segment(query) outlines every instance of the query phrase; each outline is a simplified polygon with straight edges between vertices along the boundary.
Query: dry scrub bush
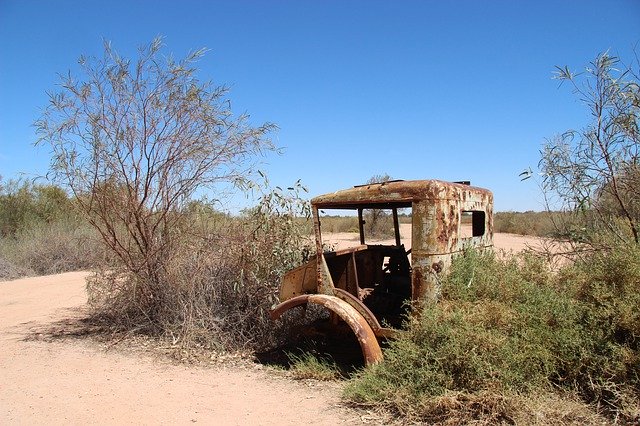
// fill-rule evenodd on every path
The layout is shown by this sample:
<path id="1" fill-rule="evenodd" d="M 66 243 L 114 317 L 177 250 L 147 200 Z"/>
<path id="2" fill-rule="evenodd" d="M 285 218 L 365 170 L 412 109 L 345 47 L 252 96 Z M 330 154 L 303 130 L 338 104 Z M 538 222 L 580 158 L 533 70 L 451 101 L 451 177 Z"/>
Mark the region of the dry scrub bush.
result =
<path id="1" fill-rule="evenodd" d="M 597 248 L 601 246 L 611 247 L 611 240 L 616 244 L 640 244 L 640 238 L 640 133 L 640 63 L 636 57 L 634 62 L 627 64 L 605 52 L 601 54 L 581 73 L 573 73 L 566 67 L 557 69 L 556 78 L 570 85 L 576 95 L 589 110 L 591 122 L 580 130 L 570 130 L 546 142 L 541 153 L 540 167 L 542 174 L 542 187 L 549 205 L 574 214 L 559 216 L 558 230 L 570 240 L 582 245 L 589 244 Z M 603 242 L 601 235 L 607 236 Z"/>
<path id="2" fill-rule="evenodd" d="M 501 233 L 509 233 L 523 235 L 530 235 L 542 237 L 550 237 L 555 236 L 557 230 L 555 226 L 555 217 L 563 213 L 549 212 L 537 212 L 529 211 L 527 212 L 498 212 L 494 214 L 494 232 Z"/>
<path id="3" fill-rule="evenodd" d="M 27 276 L 34 275 L 33 271 L 19 265 L 6 258 L 4 254 L 0 254 L 0 281 L 12 280 L 18 278 Z"/>
<path id="4" fill-rule="evenodd" d="M 170 337 L 174 344 L 216 346 L 261 345 L 272 336 L 264 331 L 266 310 L 275 299 L 274 291 L 282 272 L 300 261 L 300 244 L 293 209 L 300 207 L 280 190 L 265 195 L 257 208 L 239 219 L 193 210 L 193 198 L 200 190 L 217 188 L 217 183 L 249 189 L 256 156 L 274 147 L 266 136 L 276 127 L 269 123 L 255 127 L 249 124 L 247 115 L 233 116 L 226 88 L 198 79 L 195 64 L 205 50 L 194 51 L 179 61 L 161 54 L 162 42 L 159 37 L 140 49 L 136 61 L 121 57 L 106 43 L 103 58 L 80 58 L 81 79 L 69 74 L 61 77 L 61 91 L 50 95 L 50 103 L 36 124 L 41 143 L 50 145 L 53 153 L 50 176 L 70 189 L 81 213 L 100 235 L 110 255 L 110 261 L 92 280 L 89 286 L 91 302 L 101 317 L 124 329 L 135 329 Z"/>
<path id="5" fill-rule="evenodd" d="M 188 212 L 189 226 L 177 231 L 183 238 L 178 250 L 171 252 L 165 262 L 165 284 L 154 291 L 159 300 L 155 310 L 150 310 L 135 275 L 123 268 L 116 266 L 102 270 L 91 279 L 89 285 L 90 304 L 94 307 L 97 318 L 122 330 L 135 330 L 166 338 L 174 345 L 183 348 L 199 347 L 219 350 L 264 349 L 279 343 L 283 338 L 288 324 L 273 323 L 268 317 L 268 311 L 277 301 L 277 290 L 283 273 L 303 262 L 307 237 L 303 231 L 304 223 L 295 217 L 308 213 L 307 204 L 298 198 L 277 189 L 262 197 L 260 204 L 239 217 L 235 217 L 208 212 Z"/>
<path id="6" fill-rule="evenodd" d="M 13 269 L 13 273 L 8 272 L 6 279 L 15 278 L 26 275 L 44 275 L 92 268 L 101 263 L 105 255 L 104 248 L 92 228 L 69 221 L 60 221 L 47 224 L 38 223 L 16 233 L 14 237 L 0 239 L 0 257 L 4 258 L 7 263 L 16 265 Z"/>
<path id="7" fill-rule="evenodd" d="M 377 209 L 367 209 L 363 211 L 364 227 L 365 236 L 366 235 L 373 238 L 393 238 L 394 234 L 394 224 L 389 210 Z M 385 173 L 386 174 L 376 174 L 367 180 L 367 184 L 375 184 L 388 182 L 392 180 L 391 176 Z"/>
<path id="8" fill-rule="evenodd" d="M 36 275 L 51 274 L 89 268 L 97 264 L 104 253 L 95 233 L 90 227 L 83 223 L 73 206 L 73 202 L 62 188 L 52 185 L 41 185 L 19 180 L 4 182 L 0 178 L 0 279 L 12 279 L 27 275 Z"/>
<path id="9" fill-rule="evenodd" d="M 358 220 L 356 216 L 346 216 L 326 215 L 321 217 L 322 233 L 359 233 Z M 311 235 L 313 232 L 313 227 L 311 222 L 309 228 Z"/>

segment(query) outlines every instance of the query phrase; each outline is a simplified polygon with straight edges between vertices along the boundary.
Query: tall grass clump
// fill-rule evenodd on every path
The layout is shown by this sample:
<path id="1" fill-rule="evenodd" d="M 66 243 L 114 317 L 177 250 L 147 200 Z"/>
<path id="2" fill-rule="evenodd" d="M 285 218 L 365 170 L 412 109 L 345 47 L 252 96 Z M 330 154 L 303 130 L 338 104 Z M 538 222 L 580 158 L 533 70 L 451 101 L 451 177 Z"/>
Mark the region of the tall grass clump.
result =
<path id="1" fill-rule="evenodd" d="M 0 179 L 0 279 L 14 279 L 22 276 L 51 274 L 88 268 L 97 264 L 103 255 L 103 251 L 95 233 L 87 224 L 83 223 L 73 205 L 73 201 L 62 188 L 54 185 L 42 185 L 20 180 L 11 180 L 4 182 Z"/>
<path id="2" fill-rule="evenodd" d="M 297 379 L 311 379 L 325 381 L 337 380 L 342 376 L 339 368 L 331 357 L 321 356 L 315 353 L 302 351 L 301 353 L 286 353 L 291 364 L 290 371 L 293 377 Z"/>
<path id="3" fill-rule="evenodd" d="M 101 263 L 105 252 L 96 234 L 90 227 L 71 221 L 60 220 L 49 224 L 36 223 L 20 231 L 12 237 L 0 239 L 0 258 L 4 259 L 7 265 L 13 265 L 13 271 L 7 269 L 4 279 L 11 279 L 31 275 L 45 275 L 92 268 Z M 4 277 L 0 270 L 0 278 Z"/>
<path id="4" fill-rule="evenodd" d="M 598 407 L 603 412 L 631 421 L 639 419 L 637 403 L 640 387 L 638 378 L 637 315 L 632 309 L 638 298 L 613 303 L 612 298 L 624 297 L 624 293 L 615 294 L 614 287 L 603 283 L 592 287 L 596 272 L 583 265 L 576 265 L 559 276 L 552 275 L 543 261 L 529 254 L 503 260 L 490 253 L 469 252 L 455 260 L 450 274 L 442 284 L 442 300 L 435 304 L 425 306 L 418 316 L 411 319 L 406 332 L 390 344 L 382 363 L 361 373 L 346 389 L 347 398 L 358 403 L 381 405 L 400 413 L 430 422 L 443 422 L 447 419 L 457 419 L 461 422 L 477 420 L 512 423 L 531 423 L 537 416 L 522 397 L 554 395 Z M 590 410 L 565 413 L 565 422 L 589 422 Z M 619 261 L 637 274 L 637 252 Z M 636 281 L 609 276 L 602 270 L 602 276 L 628 287 L 629 295 Z M 607 301 L 610 310 L 603 309 L 603 300 Z"/>

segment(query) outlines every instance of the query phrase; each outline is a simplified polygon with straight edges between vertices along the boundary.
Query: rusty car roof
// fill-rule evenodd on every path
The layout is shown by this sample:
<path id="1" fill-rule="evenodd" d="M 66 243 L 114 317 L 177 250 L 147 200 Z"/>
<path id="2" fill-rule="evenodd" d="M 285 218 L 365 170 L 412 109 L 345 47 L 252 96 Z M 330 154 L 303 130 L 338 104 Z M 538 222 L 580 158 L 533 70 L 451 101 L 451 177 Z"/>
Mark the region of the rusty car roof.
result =
<path id="1" fill-rule="evenodd" d="M 464 200 L 478 197 L 491 203 L 493 196 L 489 190 L 460 183 L 455 183 L 432 179 L 433 180 L 393 181 L 363 185 L 318 196 L 311 200 L 312 205 L 319 208 L 330 208 L 341 209 L 364 208 L 371 206 L 384 208 L 399 207 L 411 207 L 412 202 L 426 200 Z"/>

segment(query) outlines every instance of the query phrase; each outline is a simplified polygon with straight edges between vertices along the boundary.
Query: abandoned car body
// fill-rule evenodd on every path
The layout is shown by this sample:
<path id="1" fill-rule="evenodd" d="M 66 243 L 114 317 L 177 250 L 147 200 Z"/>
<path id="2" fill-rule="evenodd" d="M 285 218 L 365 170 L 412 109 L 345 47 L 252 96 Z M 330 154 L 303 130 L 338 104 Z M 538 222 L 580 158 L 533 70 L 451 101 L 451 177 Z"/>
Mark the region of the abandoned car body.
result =
<path id="1" fill-rule="evenodd" d="M 271 310 L 271 317 L 275 320 L 291 308 L 311 303 L 321 305 L 330 310 L 332 323 L 347 323 L 358 339 L 367 366 L 378 362 L 383 358 L 378 339 L 391 337 L 412 303 L 437 299 L 440 276 L 447 271 L 454 255 L 470 247 L 484 249 L 492 246 L 493 230 L 493 196 L 490 191 L 463 183 L 453 183 L 436 180 L 394 181 L 360 186 L 316 197 L 311 202 L 315 235 L 316 255 L 306 264 L 287 273 L 283 279 L 280 290 L 280 303 Z M 358 216 L 360 244 L 342 250 L 326 251 L 323 244 L 321 210 L 354 210 Z M 375 244 L 367 243 L 369 236 L 365 234 L 365 212 L 371 209 L 387 211 L 393 219 L 394 241 Z M 411 208 L 411 248 L 407 251 L 401 241 L 399 212 Z"/>

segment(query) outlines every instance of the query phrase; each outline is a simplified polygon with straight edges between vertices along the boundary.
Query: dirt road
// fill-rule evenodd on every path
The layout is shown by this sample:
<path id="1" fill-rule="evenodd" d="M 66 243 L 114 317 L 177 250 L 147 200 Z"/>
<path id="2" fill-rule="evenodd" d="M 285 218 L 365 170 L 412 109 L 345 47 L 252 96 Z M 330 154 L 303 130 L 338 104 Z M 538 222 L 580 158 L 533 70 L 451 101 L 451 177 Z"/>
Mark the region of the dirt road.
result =
<path id="1" fill-rule="evenodd" d="M 312 384 L 294 381 L 264 372 L 259 366 L 239 368 L 222 367 L 208 368 L 178 365 L 144 355 L 109 351 L 89 339 L 68 339 L 61 341 L 42 341 L 34 332 L 58 321 L 78 315 L 86 302 L 85 283 L 86 272 L 74 272 L 59 275 L 29 278 L 0 283 L 0 424 L 175 424 L 198 423 L 231 425 L 250 424 L 273 425 L 296 425 L 300 424 L 323 425 L 376 423 L 375 419 L 364 417 L 359 413 L 339 406 L 339 384 Z M 527 245 L 536 244 L 536 239 L 498 233 L 495 237 L 496 247 L 518 251 Z"/>
<path id="2" fill-rule="evenodd" d="M 310 425 L 363 424 L 361 414 L 339 406 L 339 384 L 312 384 L 294 381 L 264 372 L 259 367 L 235 368 L 216 367 L 210 368 L 175 365 L 165 361 L 139 355 L 107 351 L 91 340 L 69 340 L 49 342 L 34 340 L 33 331 L 62 319 L 74 316 L 86 302 L 84 282 L 85 271 L 23 279 L 0 283 L 0 424 L 179 424 L 196 423 L 230 425 L 260 424 L 265 425 Z"/>

